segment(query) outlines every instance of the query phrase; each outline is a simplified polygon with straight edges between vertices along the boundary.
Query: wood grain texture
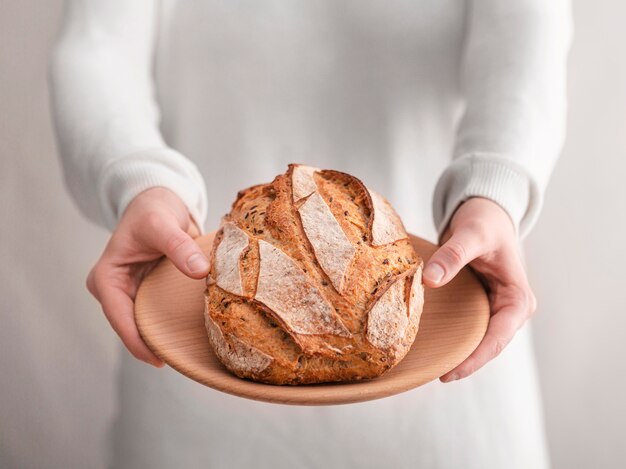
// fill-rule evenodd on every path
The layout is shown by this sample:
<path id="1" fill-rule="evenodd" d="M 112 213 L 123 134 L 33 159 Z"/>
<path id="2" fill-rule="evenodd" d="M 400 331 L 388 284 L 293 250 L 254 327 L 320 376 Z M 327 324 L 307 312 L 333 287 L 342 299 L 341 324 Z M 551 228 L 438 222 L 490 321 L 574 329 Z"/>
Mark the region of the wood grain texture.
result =
<path id="1" fill-rule="evenodd" d="M 177 270 L 169 260 L 165 259 L 142 281 L 135 302 L 135 317 L 140 334 L 151 349 L 167 364 L 193 380 L 220 391 L 246 398 L 275 403 L 298 405 L 327 405 L 353 403 L 382 398 L 406 391 L 436 379 L 463 361 L 476 347 L 485 333 L 489 318 L 489 307 L 486 293 L 473 272 L 467 267 L 449 284 L 439 289 L 426 289 L 424 309 L 416 339 L 407 356 L 394 368 L 380 377 L 368 381 L 291 386 L 281 386 L 258 383 L 233 376 L 218 360 L 209 343 L 203 317 L 205 282 L 189 279 Z M 434 244 L 411 235 L 411 241 L 418 253 L 426 262 L 436 248 Z M 214 232 L 196 239 L 205 252 L 209 252 Z"/>

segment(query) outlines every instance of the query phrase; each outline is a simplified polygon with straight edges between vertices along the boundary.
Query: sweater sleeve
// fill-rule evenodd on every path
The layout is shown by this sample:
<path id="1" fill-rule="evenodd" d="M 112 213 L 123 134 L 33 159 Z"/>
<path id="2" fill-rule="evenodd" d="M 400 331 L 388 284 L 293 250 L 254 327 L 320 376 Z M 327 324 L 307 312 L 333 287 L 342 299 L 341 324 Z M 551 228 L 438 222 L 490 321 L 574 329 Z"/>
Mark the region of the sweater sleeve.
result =
<path id="1" fill-rule="evenodd" d="M 66 0 L 61 31 L 53 49 L 49 66 L 50 95 L 57 139 L 66 185 L 83 214 L 91 220 L 112 230 L 131 200 L 141 192 L 151 187 L 160 186 L 173 190 L 183 201 L 201 230 L 206 217 L 207 199 L 203 178 L 194 164 L 165 143 L 159 129 L 159 111 L 154 94 L 152 63 L 158 2 L 154 0 Z"/>
<path id="2" fill-rule="evenodd" d="M 560 151 L 564 137 L 566 101 L 566 62 L 572 30 L 569 0 L 470 0 L 461 80 L 465 102 L 465 109 L 459 125 L 453 159 L 438 181 L 433 198 L 433 215 L 438 234 L 442 235 L 457 207 L 466 199 L 477 196 L 487 198 L 499 204 L 511 217 L 520 238 L 528 234 L 540 212 L 545 188 Z"/>

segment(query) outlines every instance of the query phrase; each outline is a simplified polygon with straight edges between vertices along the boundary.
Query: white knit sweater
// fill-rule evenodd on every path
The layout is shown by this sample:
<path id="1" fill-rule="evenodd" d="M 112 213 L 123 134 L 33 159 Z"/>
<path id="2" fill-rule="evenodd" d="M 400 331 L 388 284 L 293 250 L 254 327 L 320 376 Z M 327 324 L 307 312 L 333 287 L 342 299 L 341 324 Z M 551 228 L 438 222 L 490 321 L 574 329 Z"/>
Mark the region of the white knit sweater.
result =
<path id="1" fill-rule="evenodd" d="M 342 112 L 358 126 L 369 98 L 368 79 L 408 92 L 389 104 L 400 109 L 414 98 L 405 121 L 422 129 L 415 140 L 450 140 L 450 145 L 439 145 L 437 158 L 448 158 L 433 194 L 431 215 L 440 234 L 459 203 L 471 196 L 487 197 L 505 208 L 523 237 L 537 219 L 545 187 L 561 146 L 564 130 L 566 56 L 570 38 L 568 2 L 561 0 L 390 1 L 264 3 L 262 11 L 256 2 L 189 2 L 141 0 L 68 0 L 64 21 L 51 61 L 51 93 L 57 133 L 67 184 L 80 208 L 91 219 L 112 230 L 128 203 L 140 192 L 152 186 L 165 186 L 178 194 L 201 226 L 205 223 L 208 204 L 204 180 L 184 148 L 181 126 L 205 126 L 208 147 L 222 138 L 207 129 L 206 119 L 233 119 L 232 108 L 247 116 L 262 116 L 259 120 L 291 118 L 285 133 L 312 142 L 310 108 L 323 99 L 342 101 L 349 92 L 316 83 L 335 68 L 338 77 L 364 77 L 364 83 L 354 83 L 365 91 L 341 109 L 327 105 L 328 112 Z M 185 83 L 221 97 L 229 83 L 247 103 L 239 104 L 234 94 L 218 115 L 198 114 Z M 406 154 L 385 164 L 397 172 L 420 172 L 419 159 L 428 155 Z M 253 133 L 267 133 L 267 127 L 236 126 L 241 119 L 230 126 L 243 139 Z M 349 121 L 339 123 L 340 130 L 362 140 L 368 138 L 364 125 L 354 132 Z M 247 151 L 252 159 L 273 153 L 257 144 Z M 165 143 L 160 120 L 162 107 L 172 137 Z M 220 175 L 206 175 L 208 185 L 219 184 Z M 387 187 L 385 195 L 392 199 L 405 197 Z M 267 76 L 277 79 L 262 89 L 258 83 Z M 200 157 L 197 141 L 190 151 L 196 163 Z M 215 105 L 215 101 L 197 102 L 198 109 Z M 186 118 L 177 122 L 178 111 L 186 106 Z M 344 169 L 359 172 L 354 159 Z M 417 144 L 414 152 L 434 152 Z M 180 36 L 187 34 L 194 38 L 192 44 Z M 229 159 L 227 153 L 210 157 Z M 296 50 L 308 55 L 304 61 Z M 288 159 L 299 160 L 297 152 Z"/>

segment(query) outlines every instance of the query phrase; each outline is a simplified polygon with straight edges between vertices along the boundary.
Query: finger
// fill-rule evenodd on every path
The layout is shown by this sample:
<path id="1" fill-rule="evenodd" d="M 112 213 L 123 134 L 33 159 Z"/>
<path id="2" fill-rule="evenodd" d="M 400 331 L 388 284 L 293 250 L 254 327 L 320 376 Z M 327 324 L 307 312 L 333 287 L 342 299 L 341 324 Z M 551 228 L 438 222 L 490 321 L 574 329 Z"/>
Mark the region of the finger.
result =
<path id="1" fill-rule="evenodd" d="M 126 347 L 131 353 L 136 358 L 157 367 L 162 367 L 164 364 L 146 345 L 140 335 L 137 328 L 134 317 L 134 303 L 124 290 L 112 284 L 107 280 L 99 282 L 96 276 L 96 281 L 98 293 L 98 298 L 107 319 Z"/>
<path id="2" fill-rule="evenodd" d="M 456 276 L 461 269 L 473 260 L 487 252 L 488 247 L 482 236 L 477 231 L 467 229 L 455 232 L 430 258 L 423 272 L 423 280 L 426 286 L 432 288 L 436 288 L 445 285 Z"/>
<path id="3" fill-rule="evenodd" d="M 441 377 L 440 380 L 445 383 L 466 377 L 472 374 L 501 353 L 504 348 L 508 345 L 517 331 L 524 323 L 527 317 L 523 309 L 520 305 L 505 307 L 491 317 L 486 333 L 479 345 L 475 350 L 468 358 L 455 368 Z"/>
<path id="4" fill-rule="evenodd" d="M 95 285 L 95 268 L 92 268 L 89 273 L 86 282 L 86 286 L 91 295 L 97 298 L 98 296 L 96 283 Z"/>
<path id="5" fill-rule="evenodd" d="M 179 270 L 189 277 L 199 279 L 207 276 L 209 269 L 209 263 L 208 259 L 201 249 L 191 236 L 184 231 L 177 223 L 168 219 L 158 219 L 151 222 L 149 230 L 145 234 L 146 242 L 167 256 Z"/>

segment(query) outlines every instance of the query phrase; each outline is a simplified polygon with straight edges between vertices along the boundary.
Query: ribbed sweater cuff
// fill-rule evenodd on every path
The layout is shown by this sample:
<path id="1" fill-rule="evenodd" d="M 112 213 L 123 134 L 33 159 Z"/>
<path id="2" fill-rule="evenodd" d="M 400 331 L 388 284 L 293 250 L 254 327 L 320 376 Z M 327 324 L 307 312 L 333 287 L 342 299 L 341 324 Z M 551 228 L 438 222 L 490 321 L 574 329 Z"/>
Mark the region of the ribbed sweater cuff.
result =
<path id="1" fill-rule="evenodd" d="M 472 153 L 456 159 L 444 172 L 437 183 L 433 200 L 433 215 L 436 228 L 440 239 L 454 213 L 460 204 L 471 197 L 481 197 L 486 198 L 500 205 L 511 218 L 517 234 L 521 239 L 527 234 L 537 218 L 540 209 L 541 197 L 536 185 L 525 169 L 508 159 L 497 155 Z"/>
<path id="2" fill-rule="evenodd" d="M 169 148 L 155 148 L 114 159 L 104 167 L 99 178 L 99 196 L 105 218 L 105 223 L 108 229 L 113 230 L 130 202 L 140 193 L 152 187 L 164 187 L 178 195 L 185 204 L 192 218 L 200 230 L 204 233 L 204 225 L 207 213 L 207 199 L 204 181 L 196 166 L 189 160 L 178 152 Z"/>

